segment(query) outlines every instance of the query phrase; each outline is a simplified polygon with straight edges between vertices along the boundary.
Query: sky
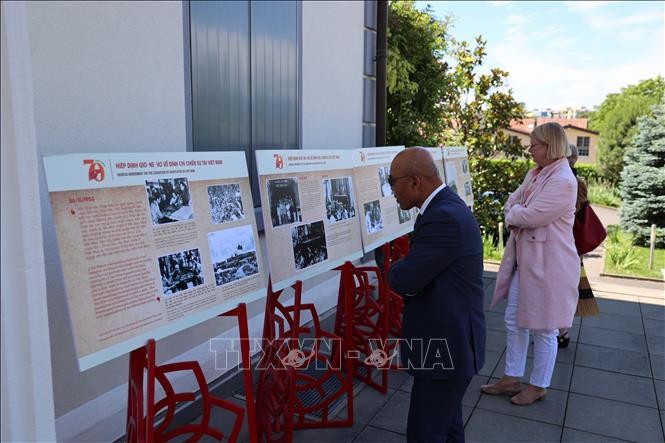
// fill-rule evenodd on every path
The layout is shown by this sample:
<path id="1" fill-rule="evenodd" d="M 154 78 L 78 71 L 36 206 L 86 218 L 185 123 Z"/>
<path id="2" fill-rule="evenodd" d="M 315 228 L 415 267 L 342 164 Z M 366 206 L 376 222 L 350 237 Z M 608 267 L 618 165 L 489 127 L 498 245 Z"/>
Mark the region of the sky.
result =
<path id="1" fill-rule="evenodd" d="M 624 2 L 602 1 L 585 2 L 459 1 L 418 1 L 415 6 L 421 10 L 430 5 L 436 17 L 441 18 L 453 14 L 456 18 L 450 34 L 457 39 L 473 42 L 476 36 L 481 35 L 487 40 L 486 56 L 483 70 L 496 67 L 509 72 L 508 83 L 516 100 L 525 103 L 528 110 L 549 108 L 556 109 L 586 106 L 589 110 L 600 104 L 607 94 L 619 92 L 622 88 L 645 79 L 665 74 L 664 34 L 665 2 L 636 1 Z"/>

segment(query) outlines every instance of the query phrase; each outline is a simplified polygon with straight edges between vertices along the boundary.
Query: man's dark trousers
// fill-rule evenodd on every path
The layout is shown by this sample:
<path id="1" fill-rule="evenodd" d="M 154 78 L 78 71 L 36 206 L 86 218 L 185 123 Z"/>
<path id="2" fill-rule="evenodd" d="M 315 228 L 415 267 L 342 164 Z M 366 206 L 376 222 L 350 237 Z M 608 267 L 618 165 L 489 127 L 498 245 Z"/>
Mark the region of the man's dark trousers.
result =
<path id="1" fill-rule="evenodd" d="M 458 378 L 433 380 L 422 378 L 414 378 L 412 390 L 408 417 L 407 438 L 407 443 L 464 443 L 464 434 L 461 400 L 472 378 Z"/>

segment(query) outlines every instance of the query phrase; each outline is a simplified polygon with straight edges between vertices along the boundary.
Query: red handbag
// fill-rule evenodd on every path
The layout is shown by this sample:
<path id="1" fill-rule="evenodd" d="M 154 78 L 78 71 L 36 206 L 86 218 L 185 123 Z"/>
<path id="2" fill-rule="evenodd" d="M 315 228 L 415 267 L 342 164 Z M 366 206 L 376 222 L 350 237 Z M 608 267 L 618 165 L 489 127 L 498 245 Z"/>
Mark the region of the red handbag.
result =
<path id="1" fill-rule="evenodd" d="M 573 229 L 573 233 L 578 254 L 583 255 L 593 250 L 601 244 L 607 235 L 606 231 L 600 220 L 589 204 L 587 204 L 576 214 Z"/>

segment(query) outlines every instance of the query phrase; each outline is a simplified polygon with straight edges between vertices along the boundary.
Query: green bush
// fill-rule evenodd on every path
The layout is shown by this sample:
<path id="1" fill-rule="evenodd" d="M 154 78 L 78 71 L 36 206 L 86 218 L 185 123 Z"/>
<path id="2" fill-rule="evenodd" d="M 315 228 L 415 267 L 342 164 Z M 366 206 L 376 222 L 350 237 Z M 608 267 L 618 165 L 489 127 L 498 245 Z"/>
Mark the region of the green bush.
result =
<path id="1" fill-rule="evenodd" d="M 503 253 L 503 248 L 499 249 L 492 235 L 490 234 L 482 234 L 483 248 L 483 255 L 485 260 L 501 261 Z"/>
<path id="2" fill-rule="evenodd" d="M 618 208 L 622 203 L 620 194 L 618 189 L 609 183 L 604 181 L 589 181 L 587 186 L 588 200 L 593 204 L 594 204 Z"/>
<path id="3" fill-rule="evenodd" d="M 578 176 L 584 179 L 588 183 L 600 181 L 600 177 L 598 173 L 597 167 L 594 165 L 582 164 L 578 163 L 575 165 L 575 169 Z"/>
<path id="4" fill-rule="evenodd" d="M 636 248 L 632 245 L 633 241 L 632 235 L 620 229 L 615 225 L 608 226 L 608 234 L 605 243 L 605 258 L 610 266 L 622 270 L 627 270 L 633 268 L 639 264 Z"/>
<path id="5" fill-rule="evenodd" d="M 522 182 L 528 170 L 534 166 L 534 162 L 523 160 L 491 159 L 493 160 L 483 160 L 483 172 L 474 174 L 472 169 L 474 192 L 475 196 L 474 203 L 474 213 L 483 234 L 490 235 L 496 242 L 498 238 L 498 224 L 504 221 L 503 208 L 510 193 L 514 192 Z M 504 239 L 508 238 L 507 231 L 504 231 Z"/>

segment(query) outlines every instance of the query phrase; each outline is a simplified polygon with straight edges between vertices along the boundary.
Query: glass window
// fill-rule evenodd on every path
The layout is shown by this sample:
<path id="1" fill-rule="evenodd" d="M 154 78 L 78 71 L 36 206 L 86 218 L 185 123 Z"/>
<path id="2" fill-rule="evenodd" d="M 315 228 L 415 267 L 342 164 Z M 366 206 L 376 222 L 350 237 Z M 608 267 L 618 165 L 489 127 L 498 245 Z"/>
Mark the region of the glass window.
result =
<path id="1" fill-rule="evenodd" d="M 590 137 L 579 137 L 578 135 L 576 145 L 578 149 L 578 155 L 581 156 L 589 156 L 589 149 Z"/>

